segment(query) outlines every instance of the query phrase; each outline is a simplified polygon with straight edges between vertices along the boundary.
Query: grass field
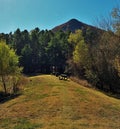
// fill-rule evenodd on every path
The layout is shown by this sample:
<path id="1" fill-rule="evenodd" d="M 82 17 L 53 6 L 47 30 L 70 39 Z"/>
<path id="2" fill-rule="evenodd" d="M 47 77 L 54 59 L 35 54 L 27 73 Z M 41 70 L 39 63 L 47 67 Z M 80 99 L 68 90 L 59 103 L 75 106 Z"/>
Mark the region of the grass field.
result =
<path id="1" fill-rule="evenodd" d="M 47 129 L 120 129 L 120 100 L 107 96 L 104 94 L 98 91 L 84 87 L 70 80 L 66 81 L 60 80 L 56 77 L 51 75 L 43 75 L 39 76 L 31 77 L 28 78 L 28 82 L 24 87 L 23 91 L 21 95 L 4 103 L 0 103 L 0 129 L 42 129 L 40 128 Z"/>

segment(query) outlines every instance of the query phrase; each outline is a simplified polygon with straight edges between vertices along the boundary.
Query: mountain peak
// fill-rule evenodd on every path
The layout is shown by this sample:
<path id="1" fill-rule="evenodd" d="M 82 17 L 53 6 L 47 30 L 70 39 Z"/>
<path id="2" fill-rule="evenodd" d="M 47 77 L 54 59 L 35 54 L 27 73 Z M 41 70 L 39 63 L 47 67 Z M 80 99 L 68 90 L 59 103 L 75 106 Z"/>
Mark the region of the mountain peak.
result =
<path id="1" fill-rule="evenodd" d="M 71 19 L 67 22 L 79 22 L 77 19 L 73 18 L 74 19 Z"/>
<path id="2" fill-rule="evenodd" d="M 55 27 L 51 30 L 54 32 L 61 30 L 64 31 L 70 31 L 75 32 L 75 30 L 79 29 L 83 30 L 81 29 L 85 29 L 89 27 L 90 26 L 86 24 L 81 22 L 76 19 L 72 18 L 74 19 L 71 19 L 67 22 L 58 26 Z"/>

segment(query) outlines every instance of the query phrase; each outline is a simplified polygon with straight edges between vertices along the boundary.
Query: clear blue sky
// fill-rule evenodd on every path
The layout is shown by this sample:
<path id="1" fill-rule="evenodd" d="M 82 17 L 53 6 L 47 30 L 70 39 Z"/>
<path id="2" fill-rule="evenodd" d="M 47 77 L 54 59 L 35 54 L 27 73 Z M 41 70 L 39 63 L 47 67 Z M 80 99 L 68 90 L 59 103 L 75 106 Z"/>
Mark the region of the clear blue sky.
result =
<path id="1" fill-rule="evenodd" d="M 120 2 L 120 0 L 0 0 L 0 33 L 4 32 L 5 33 L 13 32 L 18 28 L 22 29 L 20 30 L 28 29 L 26 30 L 31 30 L 35 28 L 35 27 L 39 27 L 41 30 L 44 29 L 51 29 L 57 25 L 58 25 L 67 21 L 71 19 L 71 18 L 75 18 L 79 20 L 88 24 L 93 24 L 93 19 L 100 16 L 105 16 L 109 14 L 111 12 L 112 8 L 116 7 Z"/>

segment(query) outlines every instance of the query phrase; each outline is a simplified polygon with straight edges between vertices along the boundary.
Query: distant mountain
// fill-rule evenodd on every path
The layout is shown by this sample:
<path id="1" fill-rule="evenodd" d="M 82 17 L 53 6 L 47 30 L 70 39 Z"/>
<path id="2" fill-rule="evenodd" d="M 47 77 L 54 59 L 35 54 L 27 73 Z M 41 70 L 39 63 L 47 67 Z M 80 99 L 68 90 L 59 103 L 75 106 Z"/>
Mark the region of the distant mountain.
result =
<path id="1" fill-rule="evenodd" d="M 85 29 L 90 28 L 94 29 L 96 28 L 90 25 L 88 25 L 75 19 L 72 19 L 67 22 L 63 24 L 57 26 L 52 29 L 53 32 L 60 31 L 58 30 L 66 31 L 70 31 L 75 32 L 75 30 L 79 29 L 83 30 L 87 30 Z"/>

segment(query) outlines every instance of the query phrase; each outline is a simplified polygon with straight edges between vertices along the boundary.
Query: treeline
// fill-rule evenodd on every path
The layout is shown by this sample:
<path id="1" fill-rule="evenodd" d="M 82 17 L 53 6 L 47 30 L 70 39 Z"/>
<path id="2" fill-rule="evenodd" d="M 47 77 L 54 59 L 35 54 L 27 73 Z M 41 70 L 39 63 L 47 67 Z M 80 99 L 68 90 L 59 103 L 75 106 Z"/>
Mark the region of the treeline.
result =
<path id="1" fill-rule="evenodd" d="M 120 94 L 120 9 L 118 8 L 114 8 L 111 14 L 112 14 L 112 18 L 111 20 L 107 19 L 103 19 L 103 21 L 99 24 L 103 26 L 99 26 L 104 30 L 94 30 L 88 29 L 85 31 L 78 30 L 74 33 L 71 33 L 68 40 L 71 45 L 72 45 L 73 51 L 72 57 L 73 58 L 69 59 L 69 63 L 72 68 L 74 74 L 79 77 L 81 76 L 85 78 L 91 83 L 95 86 L 103 90 L 112 92 Z"/>
<path id="2" fill-rule="evenodd" d="M 120 93 L 120 37 L 109 31 L 107 32 L 98 33 L 98 37 L 94 36 L 94 41 L 92 37 L 92 39 L 90 43 L 86 42 L 89 41 L 84 38 L 81 30 L 77 30 L 75 33 L 71 33 L 68 40 L 71 44 L 73 47 L 73 55 L 71 59 L 70 58 L 69 63 L 75 76 L 82 77 L 86 78 L 93 86 L 96 86 L 101 89 L 107 91 L 115 92 Z M 91 35 L 85 35 L 89 37 Z"/>
<path id="3" fill-rule="evenodd" d="M 41 30 L 39 28 L 35 28 L 35 29 L 29 32 L 27 30 L 21 31 L 18 29 L 12 34 L 1 34 L 0 37 L 1 39 L 5 39 L 8 45 L 9 44 L 15 50 L 17 55 L 20 56 L 20 66 L 24 67 L 23 68 L 23 72 L 27 74 L 34 73 L 52 73 L 54 68 L 54 71 L 63 72 L 64 72 L 66 65 L 66 60 L 68 59 L 68 55 L 69 51 L 70 50 L 68 41 L 69 33 L 70 32 L 63 33 L 65 32 L 60 31 L 56 33 L 51 32 L 53 31 L 43 30 L 39 31 Z"/>
<path id="4" fill-rule="evenodd" d="M 107 24 L 106 20 L 103 25 L 102 23 L 103 30 L 95 28 L 94 29 L 88 28 L 85 30 L 76 30 L 75 33 L 59 31 L 55 33 L 51 31 L 45 30 L 41 30 L 37 28 L 29 32 L 27 30 L 21 31 L 18 28 L 14 33 L 6 34 L 0 34 L 0 39 L 6 40 L 7 44 L 11 46 L 16 52 L 20 57 L 20 64 L 23 68 L 23 72 L 28 74 L 31 73 L 50 73 L 52 72 L 63 73 L 65 72 L 73 75 L 78 77 L 82 77 L 86 79 L 95 86 L 103 90 L 109 91 L 111 92 L 120 93 L 120 14 L 120 10 L 115 8 L 112 13 L 113 19 L 112 24 Z"/>

